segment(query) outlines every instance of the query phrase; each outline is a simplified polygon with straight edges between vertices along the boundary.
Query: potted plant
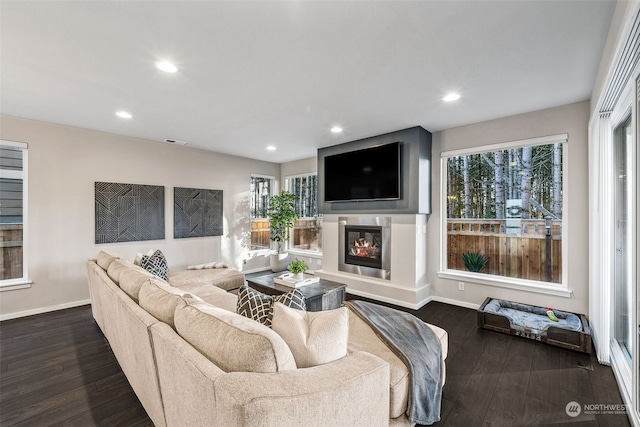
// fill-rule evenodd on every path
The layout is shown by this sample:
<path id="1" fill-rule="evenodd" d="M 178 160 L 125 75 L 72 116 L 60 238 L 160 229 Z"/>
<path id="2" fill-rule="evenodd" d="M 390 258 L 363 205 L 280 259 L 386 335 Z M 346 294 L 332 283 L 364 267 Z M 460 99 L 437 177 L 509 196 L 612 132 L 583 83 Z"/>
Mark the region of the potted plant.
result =
<path id="1" fill-rule="evenodd" d="M 296 281 L 304 280 L 304 272 L 309 268 L 305 261 L 296 259 L 289 264 L 288 270 L 293 274 Z"/>
<path id="2" fill-rule="evenodd" d="M 295 204 L 296 196 L 290 192 L 284 191 L 279 194 L 271 196 L 269 200 L 268 216 L 270 225 L 270 240 L 276 242 L 277 246 L 277 252 L 270 255 L 270 264 L 273 272 L 277 272 L 285 270 L 287 264 L 286 262 L 288 254 L 285 249 L 285 245 L 289 241 L 290 231 L 299 217 L 295 209 Z"/>
<path id="3" fill-rule="evenodd" d="M 483 255 L 478 252 L 467 252 L 462 254 L 462 258 L 465 265 L 469 272 L 481 272 L 482 270 L 489 261 L 489 258 Z"/>

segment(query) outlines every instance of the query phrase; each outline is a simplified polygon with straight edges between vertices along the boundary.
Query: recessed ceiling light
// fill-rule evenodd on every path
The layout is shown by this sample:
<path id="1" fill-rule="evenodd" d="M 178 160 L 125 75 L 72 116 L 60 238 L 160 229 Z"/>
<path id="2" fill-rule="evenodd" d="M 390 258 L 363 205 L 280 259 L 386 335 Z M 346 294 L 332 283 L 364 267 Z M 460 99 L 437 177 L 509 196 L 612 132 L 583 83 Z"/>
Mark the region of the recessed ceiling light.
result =
<path id="1" fill-rule="evenodd" d="M 339 126 L 333 126 L 330 130 L 332 133 L 337 134 L 342 133 L 343 131 L 343 129 Z"/>
<path id="2" fill-rule="evenodd" d="M 448 102 L 450 102 L 458 100 L 460 98 L 460 94 L 456 93 L 450 93 L 443 97 L 443 101 Z"/>
<path id="3" fill-rule="evenodd" d="M 132 116 L 129 112 L 125 111 L 118 111 L 115 113 L 118 117 L 126 119 L 131 119 L 132 117 Z"/>
<path id="4" fill-rule="evenodd" d="M 272 145 L 270 145 L 265 148 L 269 151 L 275 151 L 276 149 L 276 147 Z"/>
<path id="5" fill-rule="evenodd" d="M 165 72 L 172 73 L 178 72 L 178 68 L 172 63 L 168 61 L 159 61 L 155 63 L 155 64 L 157 68 Z"/>

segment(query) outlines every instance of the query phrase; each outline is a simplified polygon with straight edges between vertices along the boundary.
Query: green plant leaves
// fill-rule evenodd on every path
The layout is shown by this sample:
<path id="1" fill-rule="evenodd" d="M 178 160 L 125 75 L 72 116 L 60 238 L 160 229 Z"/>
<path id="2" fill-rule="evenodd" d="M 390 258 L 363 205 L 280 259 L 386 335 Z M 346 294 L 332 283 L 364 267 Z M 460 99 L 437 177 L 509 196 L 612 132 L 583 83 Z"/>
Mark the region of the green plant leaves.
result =
<path id="1" fill-rule="evenodd" d="M 482 270 L 489 261 L 489 258 L 483 255 L 478 252 L 467 252 L 462 254 L 462 258 L 465 265 L 468 270 L 472 272 L 481 272 Z"/>

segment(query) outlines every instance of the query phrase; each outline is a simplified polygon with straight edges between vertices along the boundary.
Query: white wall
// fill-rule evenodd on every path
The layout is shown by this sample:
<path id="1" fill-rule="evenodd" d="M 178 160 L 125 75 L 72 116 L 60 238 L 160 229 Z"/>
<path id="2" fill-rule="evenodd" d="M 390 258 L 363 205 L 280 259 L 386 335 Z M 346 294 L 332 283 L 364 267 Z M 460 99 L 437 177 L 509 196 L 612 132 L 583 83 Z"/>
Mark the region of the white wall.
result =
<path id="1" fill-rule="evenodd" d="M 317 157 L 308 158 L 281 164 L 280 172 L 283 180 L 288 176 L 292 176 L 306 174 L 317 173 Z"/>
<path id="2" fill-rule="evenodd" d="M 89 297 L 84 260 L 96 256 L 100 249 L 110 249 L 132 259 L 136 253 L 158 248 L 166 254 L 170 269 L 179 270 L 191 264 L 221 259 L 240 269 L 248 253 L 249 211 L 249 189 L 251 172 L 279 177 L 280 168 L 278 164 L 258 161 L 179 146 L 6 116 L 0 116 L 0 139 L 24 142 L 29 146 L 29 188 L 28 243 L 29 277 L 33 282 L 32 288 L 0 292 L 0 319 L 8 318 L 86 302 Z M 165 185 L 165 240 L 96 245 L 94 231 L 94 181 Z M 173 239 L 173 187 L 187 187 L 223 190 L 224 234 L 220 237 Z M 268 258 L 250 260 L 254 266 L 268 266 Z"/>
<path id="3" fill-rule="evenodd" d="M 587 134 L 589 115 L 589 101 L 488 121 L 433 133 L 433 212 L 428 220 L 427 243 L 427 258 L 428 278 L 433 287 L 432 292 L 436 299 L 471 306 L 480 305 L 487 296 L 587 314 L 588 308 L 588 186 L 588 145 Z M 569 133 L 568 147 L 565 153 L 568 157 L 568 169 L 564 173 L 564 178 L 567 182 L 569 191 L 564 194 L 566 226 L 564 231 L 568 244 L 568 253 L 563 254 L 567 269 L 568 287 L 573 292 L 570 298 L 547 295 L 465 282 L 465 291 L 459 291 L 457 281 L 440 278 L 437 274 L 440 267 L 440 222 L 441 218 L 440 203 L 441 194 L 440 163 L 440 152 L 550 135 Z"/>

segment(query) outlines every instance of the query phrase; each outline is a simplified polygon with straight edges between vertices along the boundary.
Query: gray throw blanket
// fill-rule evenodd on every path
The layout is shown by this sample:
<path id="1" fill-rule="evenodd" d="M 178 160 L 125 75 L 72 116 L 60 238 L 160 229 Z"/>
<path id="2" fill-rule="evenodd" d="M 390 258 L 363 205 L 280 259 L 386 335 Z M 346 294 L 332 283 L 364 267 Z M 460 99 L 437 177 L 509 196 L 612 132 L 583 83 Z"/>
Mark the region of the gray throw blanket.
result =
<path id="1" fill-rule="evenodd" d="M 419 424 L 430 425 L 440 420 L 442 389 L 442 350 L 440 341 L 434 332 L 423 322 L 411 314 L 383 306 L 358 300 L 353 301 L 346 301 L 345 305 L 366 322 L 375 332 L 404 363 L 408 367 L 410 383 L 409 387 L 408 406 L 406 414 L 410 421 Z"/>

